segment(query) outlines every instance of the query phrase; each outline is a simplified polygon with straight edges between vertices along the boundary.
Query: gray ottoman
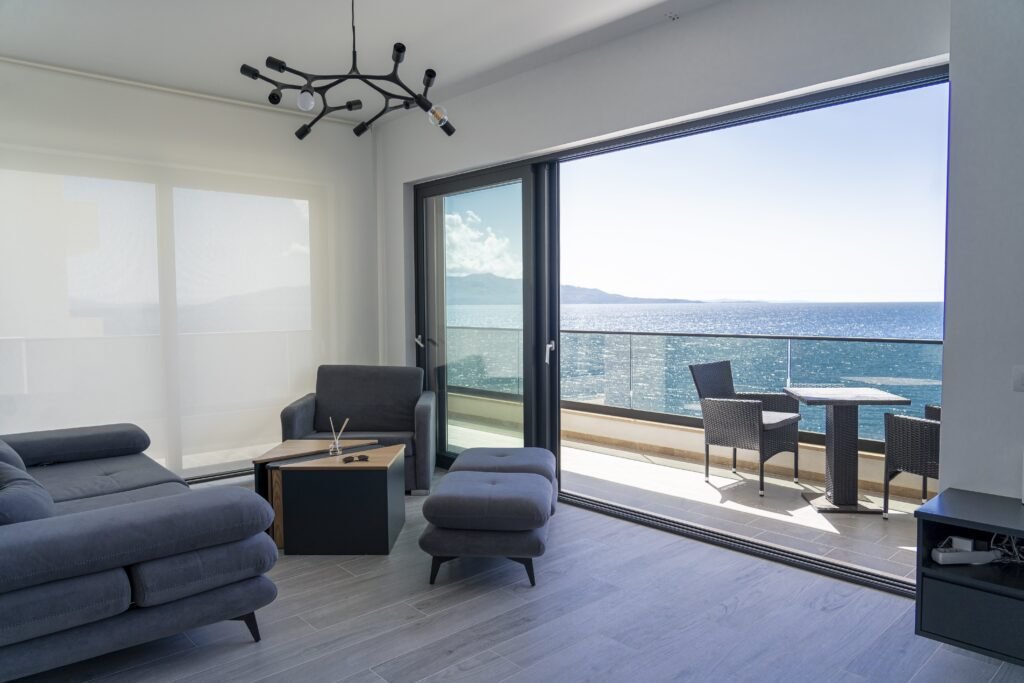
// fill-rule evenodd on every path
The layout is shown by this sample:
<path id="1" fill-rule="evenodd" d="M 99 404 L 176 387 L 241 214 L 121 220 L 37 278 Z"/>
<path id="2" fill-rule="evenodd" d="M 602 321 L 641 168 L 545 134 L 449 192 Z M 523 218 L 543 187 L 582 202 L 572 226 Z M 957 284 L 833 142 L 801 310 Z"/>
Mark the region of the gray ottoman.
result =
<path id="1" fill-rule="evenodd" d="M 430 583 L 434 583 L 440 567 L 444 562 L 464 556 L 506 557 L 525 566 L 531 585 L 536 585 L 532 560 L 545 552 L 549 521 L 557 494 L 554 472 L 554 455 L 541 449 L 469 449 L 460 456 L 424 503 L 423 514 L 429 523 L 419 541 L 421 548 L 432 556 Z"/>
<path id="2" fill-rule="evenodd" d="M 555 460 L 554 454 L 545 449 L 534 447 L 512 448 L 489 448 L 479 447 L 464 450 L 450 467 L 449 472 L 464 471 L 522 473 L 531 473 L 544 476 L 552 485 L 551 514 L 555 513 L 558 491 Z"/>

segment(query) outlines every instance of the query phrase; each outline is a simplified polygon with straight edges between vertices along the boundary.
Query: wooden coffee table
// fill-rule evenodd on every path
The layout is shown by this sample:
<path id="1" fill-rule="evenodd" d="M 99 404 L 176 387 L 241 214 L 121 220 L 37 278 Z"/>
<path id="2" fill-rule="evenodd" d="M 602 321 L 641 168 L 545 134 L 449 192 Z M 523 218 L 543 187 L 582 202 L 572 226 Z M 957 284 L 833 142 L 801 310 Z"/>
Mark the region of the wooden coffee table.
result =
<path id="1" fill-rule="evenodd" d="M 327 554 L 350 555 L 389 554 L 404 524 L 405 516 L 405 500 L 404 445 L 378 447 L 318 458 L 270 463 L 270 499 L 276 515 L 273 531 L 274 538 L 287 554 Z M 344 462 L 344 457 L 366 455 L 367 461 Z"/>
<path id="2" fill-rule="evenodd" d="M 334 441 L 330 439 L 295 439 L 284 441 L 262 455 L 253 459 L 255 492 L 271 502 L 270 488 L 271 483 L 267 474 L 268 465 L 282 461 L 320 454 L 327 454 Z M 377 440 L 371 439 L 342 439 L 340 443 L 344 452 L 378 444 Z"/>

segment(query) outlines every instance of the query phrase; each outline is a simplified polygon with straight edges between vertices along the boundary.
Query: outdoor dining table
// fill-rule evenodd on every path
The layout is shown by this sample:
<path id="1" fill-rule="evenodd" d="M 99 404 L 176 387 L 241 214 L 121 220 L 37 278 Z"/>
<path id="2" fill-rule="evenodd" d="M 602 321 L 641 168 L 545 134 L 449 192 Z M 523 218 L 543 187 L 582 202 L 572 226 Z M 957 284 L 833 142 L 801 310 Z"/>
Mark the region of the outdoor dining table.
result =
<path id="1" fill-rule="evenodd" d="M 807 406 L 825 406 L 826 416 L 826 461 L 825 470 L 826 490 L 824 496 L 805 492 L 803 497 L 820 512 L 846 512 L 881 513 L 881 508 L 869 507 L 858 503 L 859 442 L 858 427 L 859 405 L 909 405 L 911 400 L 879 389 L 864 387 L 786 387 L 783 391 Z"/>

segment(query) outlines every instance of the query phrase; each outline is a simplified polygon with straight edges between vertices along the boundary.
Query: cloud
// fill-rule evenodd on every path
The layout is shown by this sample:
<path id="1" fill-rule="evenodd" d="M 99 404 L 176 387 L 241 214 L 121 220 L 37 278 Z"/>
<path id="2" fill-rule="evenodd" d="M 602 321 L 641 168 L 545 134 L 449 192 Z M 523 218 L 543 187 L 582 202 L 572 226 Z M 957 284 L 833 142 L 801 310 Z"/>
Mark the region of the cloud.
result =
<path id="1" fill-rule="evenodd" d="M 522 266 L 520 257 L 513 253 L 509 239 L 497 236 L 490 227 L 477 228 L 472 226 L 481 222 L 479 216 L 471 211 L 467 211 L 462 214 L 456 213 L 445 214 L 446 274 L 452 276 L 486 273 L 508 278 L 522 278 Z"/>

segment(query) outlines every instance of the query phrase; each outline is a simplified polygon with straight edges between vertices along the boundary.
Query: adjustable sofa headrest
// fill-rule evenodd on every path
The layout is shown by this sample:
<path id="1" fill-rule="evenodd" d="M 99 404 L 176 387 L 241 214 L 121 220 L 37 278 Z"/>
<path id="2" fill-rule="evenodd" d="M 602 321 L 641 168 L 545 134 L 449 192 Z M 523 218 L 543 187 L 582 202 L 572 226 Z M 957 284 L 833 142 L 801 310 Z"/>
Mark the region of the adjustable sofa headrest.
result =
<path id="1" fill-rule="evenodd" d="M 133 424 L 104 425 L 3 435 L 0 439 L 17 452 L 26 466 L 30 466 L 132 455 L 144 452 L 150 445 L 150 439 L 144 430 Z"/>

